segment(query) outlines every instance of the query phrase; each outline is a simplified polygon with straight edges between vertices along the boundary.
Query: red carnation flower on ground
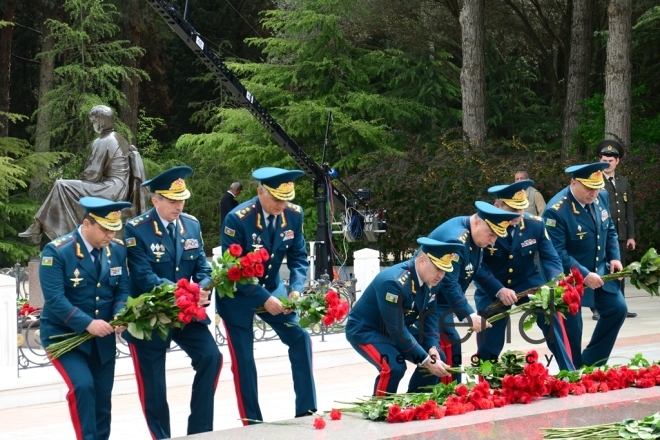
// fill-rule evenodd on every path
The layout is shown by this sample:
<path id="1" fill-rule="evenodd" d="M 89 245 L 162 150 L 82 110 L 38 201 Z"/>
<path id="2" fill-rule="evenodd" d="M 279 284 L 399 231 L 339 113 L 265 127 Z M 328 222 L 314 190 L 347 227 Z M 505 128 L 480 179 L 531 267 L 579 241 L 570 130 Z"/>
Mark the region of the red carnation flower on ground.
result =
<path id="1" fill-rule="evenodd" d="M 336 409 L 332 409 L 330 413 L 330 416 L 331 420 L 340 420 L 342 416 L 342 414 L 340 410 Z"/>
<path id="2" fill-rule="evenodd" d="M 317 429 L 324 429 L 326 425 L 326 424 L 325 420 L 321 417 L 316 417 L 313 423 L 314 428 Z"/>

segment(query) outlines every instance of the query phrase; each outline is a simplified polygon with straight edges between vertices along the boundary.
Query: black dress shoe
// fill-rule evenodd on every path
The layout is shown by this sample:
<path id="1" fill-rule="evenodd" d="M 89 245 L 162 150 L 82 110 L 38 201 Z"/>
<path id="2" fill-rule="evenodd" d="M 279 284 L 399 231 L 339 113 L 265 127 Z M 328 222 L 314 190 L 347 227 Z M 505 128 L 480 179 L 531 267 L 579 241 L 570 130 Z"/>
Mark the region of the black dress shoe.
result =
<path id="1" fill-rule="evenodd" d="M 593 320 L 598 320 L 600 319 L 600 315 L 598 311 L 594 311 L 592 317 Z"/>
<path id="2" fill-rule="evenodd" d="M 637 316 L 637 313 L 631 312 L 627 312 L 627 313 L 626 317 L 629 318 L 633 318 Z"/>

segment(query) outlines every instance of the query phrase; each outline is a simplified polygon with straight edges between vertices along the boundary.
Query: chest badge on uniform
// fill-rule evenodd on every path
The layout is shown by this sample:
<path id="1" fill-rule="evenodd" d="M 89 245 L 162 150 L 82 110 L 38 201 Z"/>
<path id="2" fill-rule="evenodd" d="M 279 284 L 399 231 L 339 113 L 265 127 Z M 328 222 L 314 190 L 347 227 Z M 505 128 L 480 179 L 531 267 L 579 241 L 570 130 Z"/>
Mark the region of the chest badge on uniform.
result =
<path id="1" fill-rule="evenodd" d="M 521 243 L 521 247 L 527 247 L 536 244 L 536 239 L 532 238 L 525 240 Z"/>
<path id="2" fill-rule="evenodd" d="M 152 243 L 150 247 L 153 253 L 156 257 L 156 258 L 160 258 L 165 252 L 165 247 L 162 243 L 158 244 L 156 244 Z"/>
<path id="3" fill-rule="evenodd" d="M 84 278 L 79 278 L 80 273 L 77 267 L 73 273 L 75 278 L 71 278 L 70 280 L 74 282 L 73 287 L 77 287 L 83 279 Z"/>
<path id="4" fill-rule="evenodd" d="M 118 276 L 122 275 L 122 267 L 120 266 L 118 267 L 111 267 L 110 270 L 110 276 Z"/>
<path id="5" fill-rule="evenodd" d="M 184 245 L 184 250 L 198 249 L 199 247 L 199 243 L 197 239 L 186 239 Z"/>
<path id="6" fill-rule="evenodd" d="M 608 219 L 609 215 L 606 209 L 602 209 L 601 212 L 601 222 L 605 222 Z"/>
<path id="7" fill-rule="evenodd" d="M 292 230 L 288 230 L 284 231 L 284 236 L 283 241 L 292 240 L 294 237 L 294 231 Z"/>
<path id="8" fill-rule="evenodd" d="M 491 246 L 486 249 L 490 252 L 490 256 L 493 256 L 498 249 L 495 247 L 491 245 Z"/>
<path id="9" fill-rule="evenodd" d="M 578 224 L 578 232 L 575 234 L 579 236 L 580 240 L 584 239 L 583 238 L 587 233 L 586 231 L 581 233 L 582 229 L 581 225 Z"/>
<path id="10" fill-rule="evenodd" d="M 474 269 L 472 263 L 469 263 L 464 269 L 466 273 L 466 279 L 472 276 Z"/>

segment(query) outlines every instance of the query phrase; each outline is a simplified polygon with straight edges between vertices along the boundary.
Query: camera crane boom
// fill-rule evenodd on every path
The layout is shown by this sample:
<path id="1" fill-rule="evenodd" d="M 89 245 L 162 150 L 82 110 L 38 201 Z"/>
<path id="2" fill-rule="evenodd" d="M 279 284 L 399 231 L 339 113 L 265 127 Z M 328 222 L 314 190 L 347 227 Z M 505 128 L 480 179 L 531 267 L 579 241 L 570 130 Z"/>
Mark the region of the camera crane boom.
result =
<path id="1" fill-rule="evenodd" d="M 326 164 L 322 167 L 306 154 L 244 86 L 222 60 L 204 41 L 201 36 L 171 4 L 164 0 L 146 0 L 166 23 L 188 46 L 209 69 L 212 73 L 230 92 L 264 127 L 278 144 L 293 158 L 297 165 L 313 181 L 314 197 L 317 206 L 318 218 L 316 234 L 314 267 L 317 278 L 326 272 L 332 280 L 333 275 L 331 230 L 333 225 L 328 225 L 326 204 L 330 193 L 335 203 L 342 211 L 350 210 L 362 217 L 360 221 L 362 228 L 370 230 L 371 235 L 367 235 L 368 240 L 375 241 L 375 233 L 379 232 L 380 226 L 364 225 L 365 214 L 355 209 L 358 202 L 362 201 L 359 196 L 354 200 L 350 200 L 332 184 L 327 171 L 331 171 Z M 370 222 L 376 225 L 376 217 L 372 212 Z"/>

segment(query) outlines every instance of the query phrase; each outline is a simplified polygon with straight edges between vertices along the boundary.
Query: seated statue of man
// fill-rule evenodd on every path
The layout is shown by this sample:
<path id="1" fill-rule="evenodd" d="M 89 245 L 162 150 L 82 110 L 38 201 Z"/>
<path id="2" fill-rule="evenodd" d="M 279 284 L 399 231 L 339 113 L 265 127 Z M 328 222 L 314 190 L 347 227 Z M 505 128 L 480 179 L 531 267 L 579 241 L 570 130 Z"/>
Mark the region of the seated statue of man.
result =
<path id="1" fill-rule="evenodd" d="M 103 104 L 91 108 L 89 116 L 95 131 L 101 135 L 91 144 L 91 151 L 81 180 L 56 180 L 53 188 L 45 201 L 36 214 L 34 223 L 25 231 L 17 235 L 27 238 L 38 244 L 41 240 L 41 234 L 45 233 L 51 240 L 75 229 L 84 217 L 84 212 L 78 202 L 84 196 L 100 197 L 113 201 L 126 201 L 130 199 L 134 173 L 144 179 L 144 169 L 138 151 L 120 134 L 114 131 L 114 119 L 112 110 Z M 131 171 L 131 162 L 138 155 L 140 169 Z"/>

